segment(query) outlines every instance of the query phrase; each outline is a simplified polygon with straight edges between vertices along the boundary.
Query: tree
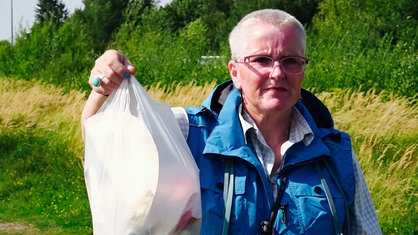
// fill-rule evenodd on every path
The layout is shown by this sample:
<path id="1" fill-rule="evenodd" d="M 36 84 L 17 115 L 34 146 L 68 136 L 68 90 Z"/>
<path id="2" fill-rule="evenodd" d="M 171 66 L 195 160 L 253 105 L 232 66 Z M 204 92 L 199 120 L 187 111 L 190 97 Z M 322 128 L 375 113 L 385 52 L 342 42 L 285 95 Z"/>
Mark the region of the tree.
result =
<path id="1" fill-rule="evenodd" d="M 126 0 L 83 0 L 84 6 L 85 6 L 81 17 L 82 24 L 86 27 L 86 32 L 91 40 L 94 41 L 94 48 L 93 49 L 95 52 L 100 54 L 104 50 L 111 39 L 114 33 L 118 30 L 120 26 L 125 20 L 123 13 L 130 2 Z"/>
<path id="2" fill-rule="evenodd" d="M 35 16 L 36 21 L 42 24 L 43 22 L 47 21 L 51 21 L 54 23 L 60 24 L 65 21 L 68 17 L 68 11 L 66 8 L 64 2 L 63 4 L 61 0 L 39 0 L 37 4 L 37 8 L 35 10 L 36 15 Z"/>

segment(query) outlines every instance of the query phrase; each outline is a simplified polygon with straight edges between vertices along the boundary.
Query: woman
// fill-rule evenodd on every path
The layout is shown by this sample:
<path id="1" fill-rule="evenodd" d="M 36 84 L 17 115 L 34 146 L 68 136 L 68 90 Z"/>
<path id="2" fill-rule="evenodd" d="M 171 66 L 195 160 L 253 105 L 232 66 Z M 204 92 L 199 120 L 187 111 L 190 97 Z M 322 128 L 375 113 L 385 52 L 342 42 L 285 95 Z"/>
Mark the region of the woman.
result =
<path id="1" fill-rule="evenodd" d="M 306 40 L 303 26 L 292 16 L 283 11 L 267 9 L 253 12 L 244 17 L 231 32 L 229 39 L 232 57 L 228 64 L 231 80 L 218 86 L 200 107 L 173 109 L 178 122 L 187 136 L 187 141 L 200 171 L 202 202 L 202 221 L 201 234 L 342 234 L 381 234 L 374 207 L 359 165 L 353 152 L 348 135 L 334 129 L 327 109 L 312 95 L 301 89 L 305 67 L 308 61 L 305 57 Z M 95 113 L 111 91 L 115 90 L 124 78 L 135 73 L 135 69 L 128 60 L 116 51 L 109 51 L 97 60 L 89 81 L 96 83 L 83 111 L 82 121 Z"/>

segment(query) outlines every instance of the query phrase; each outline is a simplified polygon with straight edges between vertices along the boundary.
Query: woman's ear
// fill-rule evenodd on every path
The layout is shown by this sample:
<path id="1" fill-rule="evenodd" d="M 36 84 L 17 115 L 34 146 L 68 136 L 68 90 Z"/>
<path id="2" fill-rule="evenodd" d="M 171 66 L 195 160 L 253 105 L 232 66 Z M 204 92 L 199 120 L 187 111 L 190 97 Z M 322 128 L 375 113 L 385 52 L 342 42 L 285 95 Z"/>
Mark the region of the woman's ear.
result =
<path id="1" fill-rule="evenodd" d="M 231 78 L 235 86 L 238 90 L 241 90 L 241 85 L 240 80 L 238 76 L 238 66 L 239 66 L 237 62 L 233 60 L 230 60 L 228 64 L 228 68 L 230 73 Z"/>

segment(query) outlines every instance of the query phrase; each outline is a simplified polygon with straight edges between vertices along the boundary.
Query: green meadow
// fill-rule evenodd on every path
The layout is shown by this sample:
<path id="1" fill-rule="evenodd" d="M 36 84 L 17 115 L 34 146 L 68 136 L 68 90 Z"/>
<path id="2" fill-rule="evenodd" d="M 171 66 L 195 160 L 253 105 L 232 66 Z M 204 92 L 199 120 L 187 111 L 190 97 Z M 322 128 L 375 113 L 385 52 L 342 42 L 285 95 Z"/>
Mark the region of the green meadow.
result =
<path id="1" fill-rule="evenodd" d="M 4 78 L 0 80 L 0 158 L 0 224 L 0 234 L 92 234 L 90 210 L 83 175 L 83 148 L 79 118 L 87 95 L 77 92 L 64 93 L 62 89 L 55 86 Z M 348 132 L 352 135 L 355 151 L 362 167 L 377 210 L 378 215 L 384 234 L 415 234 L 418 230 L 417 226 L 418 198 L 417 194 L 418 148 L 418 109 L 409 99 L 396 97 L 391 94 L 350 90 L 336 90 L 331 92 L 322 92 L 317 94 L 331 110 L 337 127 Z M 170 87 L 171 92 L 166 92 L 167 88 L 160 85 L 146 88 L 154 99 L 174 105 L 199 105 L 204 97 L 211 91 L 215 83 L 210 83 L 200 86 L 192 83 L 187 85 L 174 85 Z"/>

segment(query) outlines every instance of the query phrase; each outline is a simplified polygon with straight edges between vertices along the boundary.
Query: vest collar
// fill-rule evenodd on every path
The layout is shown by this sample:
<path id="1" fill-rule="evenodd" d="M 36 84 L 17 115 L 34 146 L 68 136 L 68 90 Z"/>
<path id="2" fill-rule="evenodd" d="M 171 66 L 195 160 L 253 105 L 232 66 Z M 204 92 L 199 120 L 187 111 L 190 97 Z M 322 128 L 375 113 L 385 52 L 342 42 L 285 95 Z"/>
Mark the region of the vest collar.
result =
<path id="1" fill-rule="evenodd" d="M 207 140 L 203 154 L 214 154 L 222 156 L 234 156 L 242 158 L 258 168 L 262 171 L 264 171 L 258 159 L 247 145 L 242 131 L 242 127 L 239 118 L 239 107 L 241 103 L 241 95 L 238 89 L 232 87 L 227 96 L 222 108 L 219 113 L 217 121 L 218 121 L 218 125 L 213 130 Z M 298 164 L 307 161 L 309 161 L 320 156 L 329 155 L 330 151 L 322 141 L 321 138 L 324 134 L 321 130 L 317 128 L 311 115 L 304 105 L 300 101 L 295 106 L 309 124 L 315 137 L 309 145 L 307 146 L 301 142 L 294 145 L 287 151 L 283 159 L 285 162 L 285 166 Z M 206 104 L 209 100 L 205 100 Z"/>

